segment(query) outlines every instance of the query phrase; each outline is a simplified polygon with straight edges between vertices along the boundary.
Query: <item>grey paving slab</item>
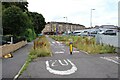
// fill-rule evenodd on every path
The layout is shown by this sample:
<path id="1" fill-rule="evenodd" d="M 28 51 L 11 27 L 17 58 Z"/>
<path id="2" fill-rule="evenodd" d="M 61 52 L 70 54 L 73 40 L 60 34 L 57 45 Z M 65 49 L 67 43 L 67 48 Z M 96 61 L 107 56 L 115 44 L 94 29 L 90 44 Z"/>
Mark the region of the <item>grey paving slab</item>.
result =
<path id="1" fill-rule="evenodd" d="M 29 52 L 32 47 L 33 43 L 31 42 L 29 43 L 25 46 L 21 48 L 13 53 L 12 52 L 13 58 L 3 59 L 2 60 L 2 78 L 14 78 L 15 76 L 19 71 L 25 62 L 29 53 Z"/>

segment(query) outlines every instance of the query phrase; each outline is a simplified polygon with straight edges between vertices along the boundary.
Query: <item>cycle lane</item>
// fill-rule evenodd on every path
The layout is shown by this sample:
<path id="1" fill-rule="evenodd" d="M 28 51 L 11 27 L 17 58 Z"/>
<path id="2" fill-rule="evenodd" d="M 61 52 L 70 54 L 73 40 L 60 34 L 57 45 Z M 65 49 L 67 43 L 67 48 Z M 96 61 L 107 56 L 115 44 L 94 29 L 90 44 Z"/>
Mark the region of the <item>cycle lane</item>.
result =
<path id="1" fill-rule="evenodd" d="M 73 49 L 74 51 L 73 55 L 70 55 L 69 52 L 69 47 L 68 47 L 61 43 L 55 41 L 50 38 L 47 39 L 50 41 L 51 47 L 53 54 L 53 55 L 54 56 L 50 57 L 39 58 L 35 60 L 31 63 L 30 64 L 28 68 L 20 77 L 21 78 L 117 78 L 118 69 L 118 65 L 115 64 L 104 60 L 98 57 L 90 56 L 80 51 L 78 51 L 75 49 Z"/>

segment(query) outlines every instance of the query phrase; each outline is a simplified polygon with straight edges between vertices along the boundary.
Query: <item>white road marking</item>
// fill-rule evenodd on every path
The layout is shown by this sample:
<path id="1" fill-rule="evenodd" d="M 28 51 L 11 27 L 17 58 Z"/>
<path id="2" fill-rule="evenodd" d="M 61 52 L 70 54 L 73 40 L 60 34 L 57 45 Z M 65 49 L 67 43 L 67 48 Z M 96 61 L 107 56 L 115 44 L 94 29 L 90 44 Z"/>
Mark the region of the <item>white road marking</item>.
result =
<path id="1" fill-rule="evenodd" d="M 62 44 L 63 46 L 62 42 L 60 42 L 56 41 L 57 44 L 61 46 Z"/>
<path id="2" fill-rule="evenodd" d="M 119 57 L 114 57 L 117 59 L 119 59 Z"/>
<path id="3" fill-rule="evenodd" d="M 58 61 L 56 60 L 50 65 L 53 66 L 58 66 L 54 64 Z"/>
<path id="4" fill-rule="evenodd" d="M 52 43 L 55 44 L 54 40 Z"/>
<path id="5" fill-rule="evenodd" d="M 49 61 L 46 61 L 46 69 L 51 73 L 59 75 L 69 75 L 75 73 L 77 71 L 77 67 L 68 59 L 67 60 L 72 66 L 72 68 L 68 70 L 64 71 L 55 70 L 51 68 L 50 69 Z"/>
<path id="6" fill-rule="evenodd" d="M 27 62 L 27 60 L 22 67 L 17 74 L 17 76 L 16 74 L 13 80 L 16 80 L 20 75 L 20 74 Z"/>
<path id="7" fill-rule="evenodd" d="M 100 57 L 100 58 L 113 62 L 117 64 L 120 64 L 120 63 L 112 59 L 105 57 Z"/>
<path id="8" fill-rule="evenodd" d="M 89 54 L 89 53 L 85 51 L 79 50 L 82 52 L 87 54 L 88 56 Z"/>
<path id="9" fill-rule="evenodd" d="M 64 59 L 65 64 L 63 64 L 61 60 L 58 60 L 61 65 L 63 66 L 67 66 L 68 64 L 69 63 L 65 60 Z"/>
<path id="10" fill-rule="evenodd" d="M 79 53 L 79 51 L 72 51 L 75 53 Z"/>
<path id="11" fill-rule="evenodd" d="M 65 49 L 62 49 L 62 51 L 65 51 Z"/>
<path id="12" fill-rule="evenodd" d="M 56 54 L 63 53 L 65 52 L 61 51 L 59 52 L 55 52 Z"/>
<path id="13" fill-rule="evenodd" d="M 60 44 L 60 42 L 56 41 L 56 43 Z"/>

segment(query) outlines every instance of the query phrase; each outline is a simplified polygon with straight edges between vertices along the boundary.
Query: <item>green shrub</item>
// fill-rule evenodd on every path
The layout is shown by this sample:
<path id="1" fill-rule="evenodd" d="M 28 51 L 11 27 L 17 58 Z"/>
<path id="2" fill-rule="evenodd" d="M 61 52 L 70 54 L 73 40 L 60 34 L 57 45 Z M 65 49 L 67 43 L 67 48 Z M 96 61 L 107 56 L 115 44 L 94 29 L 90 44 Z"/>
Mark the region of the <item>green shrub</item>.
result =
<path id="1" fill-rule="evenodd" d="M 29 28 L 29 29 L 26 30 L 25 35 L 27 39 L 27 41 L 32 41 L 34 38 L 35 40 L 36 34 L 33 30 Z"/>

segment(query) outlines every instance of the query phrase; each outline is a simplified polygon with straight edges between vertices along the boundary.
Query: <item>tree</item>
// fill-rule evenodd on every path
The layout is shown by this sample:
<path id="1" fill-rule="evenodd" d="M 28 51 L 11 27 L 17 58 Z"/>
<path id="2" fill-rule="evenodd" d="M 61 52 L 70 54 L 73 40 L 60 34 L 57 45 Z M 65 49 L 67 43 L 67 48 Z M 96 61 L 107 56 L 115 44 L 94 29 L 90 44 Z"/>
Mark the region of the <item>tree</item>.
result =
<path id="1" fill-rule="evenodd" d="M 27 9 L 28 5 L 28 2 L 2 2 L 3 9 L 6 8 L 13 6 L 13 5 L 18 7 L 24 12 L 28 11 L 28 7 Z"/>
<path id="2" fill-rule="evenodd" d="M 44 28 L 46 23 L 45 20 L 45 19 L 42 14 L 41 14 L 34 12 L 30 12 L 30 15 L 32 19 L 33 24 L 36 34 L 42 33 L 41 32 Z"/>
<path id="3" fill-rule="evenodd" d="M 26 13 L 25 12 L 21 12 L 23 11 L 18 7 L 16 6 L 12 6 L 7 8 L 3 11 L 2 21 L 3 20 L 2 22 L 3 26 L 3 33 L 4 35 L 9 34 L 16 36 L 21 36 L 29 26 L 30 24 L 29 18 L 28 17 Z"/>

